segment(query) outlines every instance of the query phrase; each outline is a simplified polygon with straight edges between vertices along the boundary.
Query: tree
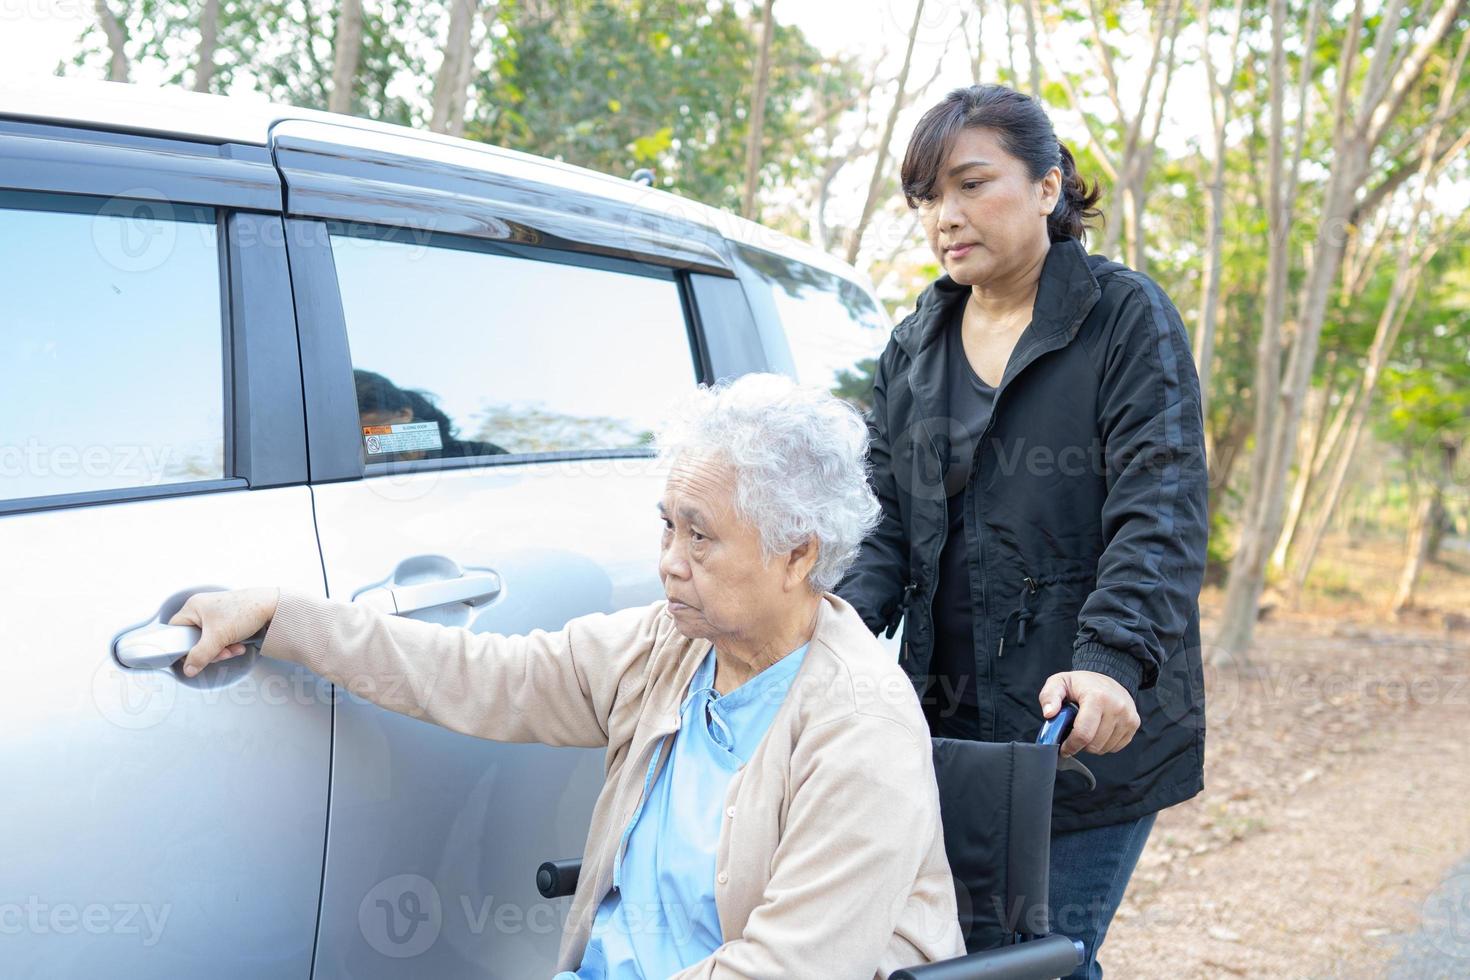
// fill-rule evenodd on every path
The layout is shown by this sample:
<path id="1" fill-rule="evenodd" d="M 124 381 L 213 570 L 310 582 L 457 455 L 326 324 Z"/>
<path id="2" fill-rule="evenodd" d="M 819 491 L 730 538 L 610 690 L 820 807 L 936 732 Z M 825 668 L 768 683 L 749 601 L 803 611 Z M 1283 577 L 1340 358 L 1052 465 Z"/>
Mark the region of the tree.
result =
<path id="1" fill-rule="evenodd" d="M 1402 0 L 1391 0 L 1371 38 L 1373 47 L 1361 84 L 1355 84 L 1357 56 L 1365 32 L 1363 2 L 1357 0 L 1343 41 L 1340 65 L 1336 76 L 1330 168 L 1321 196 L 1321 214 L 1303 289 L 1298 300 L 1295 332 L 1284 369 L 1277 370 L 1278 356 L 1263 340 L 1254 462 L 1238 547 L 1232 560 L 1223 614 L 1215 644 L 1240 656 L 1250 647 L 1269 556 L 1283 528 L 1287 478 L 1296 450 L 1305 393 L 1313 374 L 1330 290 L 1339 272 L 1359 193 L 1373 175 L 1372 159 L 1402 111 L 1409 93 L 1418 87 L 1427 62 L 1450 32 L 1464 0 L 1444 0 L 1415 41 L 1411 24 L 1402 45 L 1397 43 L 1404 13 Z M 1292 226 L 1289 208 L 1272 230 L 1273 240 Z M 1281 317 L 1268 308 L 1265 329 L 1279 329 Z M 1273 59 L 1282 46 L 1281 33 L 1273 25 Z M 1272 115 L 1273 142 L 1281 141 L 1280 118 Z M 1276 0 L 1274 21 L 1285 18 L 1283 2 Z M 1278 172 L 1279 156 L 1273 155 L 1273 174 Z"/>
<path id="2" fill-rule="evenodd" d="M 357 72 L 361 54 L 363 30 L 363 15 L 362 0 L 341 0 L 337 15 L 333 37 L 333 59 L 332 82 L 328 104 L 329 111 L 348 114 L 353 108 Z"/>
<path id="3" fill-rule="evenodd" d="M 765 0 L 762 13 L 760 49 L 755 72 L 754 90 L 749 111 L 750 120 L 747 133 L 745 182 L 742 198 L 742 214 L 747 218 L 756 218 L 756 195 L 763 148 L 763 128 L 767 91 L 769 83 L 774 0 Z"/>
<path id="4" fill-rule="evenodd" d="M 111 56 L 107 76 L 109 81 L 128 82 L 130 67 L 126 47 L 129 37 L 124 23 L 112 10 L 107 0 L 95 0 L 95 6 L 101 28 L 104 32 Z"/>
<path id="5" fill-rule="evenodd" d="M 856 261 L 864 234 L 876 208 L 881 193 L 884 171 L 898 116 L 902 107 L 915 44 L 921 22 L 924 0 L 916 0 L 913 18 L 907 41 L 902 65 L 897 80 L 897 92 L 886 119 L 882 135 L 877 143 L 874 169 L 858 222 L 850 234 L 845 252 L 845 259 L 849 264 Z"/>
<path id="6" fill-rule="evenodd" d="M 642 166 L 656 170 L 658 186 L 719 207 L 741 210 L 750 119 L 730 107 L 751 105 L 758 45 L 742 12 L 731 0 L 647 0 L 613 3 L 602 0 L 548 0 L 535 7 L 505 4 L 489 67 L 473 81 L 477 105 L 466 125 L 467 136 L 623 176 Z M 765 148 L 758 176 L 762 186 L 809 179 L 823 148 L 809 118 L 811 107 L 850 93 L 859 84 L 849 62 L 822 56 L 796 28 L 773 21 L 762 139 Z"/>
<path id="7" fill-rule="evenodd" d="M 1424 141 L 1418 185 L 1398 253 L 1392 284 L 1367 355 L 1366 365 L 1351 402 L 1344 443 L 1329 478 L 1319 512 L 1291 578 L 1291 591 L 1299 592 L 1311 570 L 1327 524 L 1346 484 L 1347 472 L 1356 451 L 1379 380 L 1412 305 L 1422 272 L 1446 241 L 1447 229 L 1436 229 L 1421 246 L 1419 239 L 1421 223 L 1425 221 L 1436 179 L 1436 155 L 1453 103 L 1453 97 L 1470 49 L 1470 30 L 1462 36 L 1457 56 L 1440 91 L 1439 104 Z"/>
<path id="8" fill-rule="evenodd" d="M 205 0 L 200 16 L 200 39 L 197 51 L 192 89 L 197 92 L 210 92 L 215 68 L 215 54 L 218 43 L 218 34 L 220 14 L 220 0 Z"/>
<path id="9" fill-rule="evenodd" d="M 466 101 L 475 55 L 473 32 L 479 8 L 479 0 L 451 0 L 449 21 L 441 64 L 435 76 L 432 111 L 429 126 L 432 131 L 461 136 L 464 130 Z"/>
<path id="10" fill-rule="evenodd" d="M 1087 19 L 1098 71 L 1094 73 L 1072 73 L 1054 48 L 1053 29 L 1045 30 L 1046 44 L 1052 63 L 1049 73 L 1058 83 L 1061 97 L 1083 118 L 1096 163 L 1104 170 L 1122 210 L 1123 222 L 1107 221 L 1101 251 L 1114 256 L 1127 230 L 1124 262 L 1140 272 L 1147 268 L 1143 231 L 1149 173 L 1157 157 L 1157 141 L 1173 74 L 1177 39 L 1183 22 L 1183 0 L 1164 0 L 1161 7 L 1151 12 L 1148 4 L 1141 4 L 1135 15 L 1148 17 L 1151 24 L 1149 50 L 1141 91 L 1136 99 L 1124 97 L 1119 78 L 1120 47 L 1112 42 L 1109 36 L 1123 32 L 1122 17 L 1116 9 L 1103 10 L 1097 0 L 1088 0 Z M 1088 111 L 1088 94 L 1082 87 L 1087 77 L 1101 77 L 1113 116 L 1110 123 Z M 1058 2 L 1051 21 L 1069 22 L 1077 16 L 1070 7 Z M 1030 0 L 1036 21 L 1047 26 L 1039 0 Z"/>
<path id="11" fill-rule="evenodd" d="M 1201 46 L 1204 71 L 1208 86 L 1214 153 L 1209 181 L 1208 212 L 1208 235 L 1205 248 L 1203 278 L 1193 343 L 1193 350 L 1200 382 L 1203 412 L 1208 416 L 1211 368 L 1214 357 L 1216 325 L 1220 300 L 1221 268 L 1224 243 L 1225 169 L 1227 154 L 1227 129 L 1230 118 L 1231 100 L 1239 67 L 1237 59 L 1239 40 L 1245 17 L 1245 0 L 1236 0 L 1227 50 L 1229 70 L 1224 83 L 1218 79 L 1211 54 L 1211 0 L 1201 0 L 1200 21 L 1204 36 Z M 1306 48 L 1313 46 L 1310 29 Z"/>

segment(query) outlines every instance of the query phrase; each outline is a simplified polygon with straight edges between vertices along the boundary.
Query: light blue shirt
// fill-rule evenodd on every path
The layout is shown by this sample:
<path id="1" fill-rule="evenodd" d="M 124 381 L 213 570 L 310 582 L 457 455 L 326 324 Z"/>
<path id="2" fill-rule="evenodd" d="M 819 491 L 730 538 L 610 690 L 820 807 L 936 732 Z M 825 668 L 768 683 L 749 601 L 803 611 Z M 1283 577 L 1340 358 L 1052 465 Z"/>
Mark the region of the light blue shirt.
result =
<path id="1" fill-rule="evenodd" d="M 752 756 L 783 702 L 808 648 L 806 644 L 723 697 L 714 690 L 715 655 L 712 649 L 696 672 L 681 708 L 681 725 L 664 768 L 653 777 L 663 746 L 658 746 L 645 779 L 654 781 L 622 836 L 621 859 L 614 862 L 613 887 L 598 906 L 588 947 L 577 973 L 561 972 L 554 980 L 641 980 L 667 977 L 706 958 L 724 942 L 715 903 L 716 851 L 725 815 L 725 796 L 732 777 Z"/>

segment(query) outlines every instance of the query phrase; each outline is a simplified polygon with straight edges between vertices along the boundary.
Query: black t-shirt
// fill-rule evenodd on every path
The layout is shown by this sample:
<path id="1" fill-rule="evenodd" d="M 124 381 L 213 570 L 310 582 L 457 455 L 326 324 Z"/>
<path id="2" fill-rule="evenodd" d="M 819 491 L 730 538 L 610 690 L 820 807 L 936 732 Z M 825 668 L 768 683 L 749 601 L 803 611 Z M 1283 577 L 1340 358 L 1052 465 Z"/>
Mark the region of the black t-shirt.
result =
<path id="1" fill-rule="evenodd" d="M 948 500 L 948 527 L 946 543 L 941 554 L 933 610 L 935 642 L 931 671 L 935 679 L 930 695 L 943 701 L 953 698 L 966 705 L 978 704 L 971 592 L 971 555 L 966 539 L 965 489 L 970 477 L 977 443 L 991 416 L 996 390 L 976 374 L 964 352 L 961 335 L 964 307 L 964 303 L 945 332 L 944 344 L 950 444 L 949 463 L 944 482 Z"/>

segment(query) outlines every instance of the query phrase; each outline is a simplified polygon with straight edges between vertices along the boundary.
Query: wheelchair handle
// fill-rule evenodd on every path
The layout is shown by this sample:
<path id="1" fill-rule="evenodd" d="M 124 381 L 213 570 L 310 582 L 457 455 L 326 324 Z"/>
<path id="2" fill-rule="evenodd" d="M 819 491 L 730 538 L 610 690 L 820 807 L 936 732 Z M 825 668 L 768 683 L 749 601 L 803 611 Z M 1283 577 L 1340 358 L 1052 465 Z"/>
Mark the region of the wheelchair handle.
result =
<path id="1" fill-rule="evenodd" d="M 1037 736 L 1036 743 L 1040 745 L 1060 745 L 1070 733 L 1078 711 L 1078 706 L 1075 702 L 1067 701 L 1062 706 L 1054 717 L 1044 722 Z"/>

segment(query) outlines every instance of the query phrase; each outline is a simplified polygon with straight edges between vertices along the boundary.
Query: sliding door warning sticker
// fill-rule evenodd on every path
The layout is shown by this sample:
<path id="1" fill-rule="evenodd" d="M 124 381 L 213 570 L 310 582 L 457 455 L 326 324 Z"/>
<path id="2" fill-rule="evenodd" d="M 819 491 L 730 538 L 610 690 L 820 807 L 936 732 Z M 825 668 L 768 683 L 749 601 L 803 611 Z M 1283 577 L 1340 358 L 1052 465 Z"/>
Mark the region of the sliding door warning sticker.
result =
<path id="1" fill-rule="evenodd" d="M 419 450 L 437 450 L 443 448 L 438 423 L 430 421 L 361 427 L 368 455 L 385 454 Z"/>

